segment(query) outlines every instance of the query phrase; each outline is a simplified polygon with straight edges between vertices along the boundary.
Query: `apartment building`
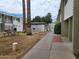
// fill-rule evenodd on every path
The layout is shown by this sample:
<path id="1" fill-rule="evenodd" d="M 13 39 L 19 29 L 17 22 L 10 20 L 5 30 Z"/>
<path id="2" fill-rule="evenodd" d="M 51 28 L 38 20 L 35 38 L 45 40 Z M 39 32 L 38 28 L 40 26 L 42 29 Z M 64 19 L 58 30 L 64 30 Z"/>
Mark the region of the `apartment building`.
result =
<path id="1" fill-rule="evenodd" d="M 17 32 L 21 31 L 22 33 L 23 29 L 23 21 L 21 17 L 11 16 L 12 15 L 2 14 L 1 12 L 0 17 L 0 32 L 9 31 L 13 31 L 15 28 Z"/>
<path id="2" fill-rule="evenodd" d="M 61 0 L 61 4 L 58 16 L 60 18 L 61 26 L 61 30 L 62 36 L 63 36 L 67 37 L 69 41 L 73 42 L 73 51 L 75 54 L 79 54 L 79 6 L 78 8 L 79 4 L 79 0 Z"/>

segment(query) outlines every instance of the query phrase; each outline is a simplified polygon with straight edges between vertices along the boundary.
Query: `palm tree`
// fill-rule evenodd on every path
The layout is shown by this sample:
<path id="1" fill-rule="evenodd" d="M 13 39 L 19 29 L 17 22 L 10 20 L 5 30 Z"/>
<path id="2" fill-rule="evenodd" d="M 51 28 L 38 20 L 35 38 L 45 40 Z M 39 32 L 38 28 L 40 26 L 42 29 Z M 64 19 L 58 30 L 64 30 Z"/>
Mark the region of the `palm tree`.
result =
<path id="1" fill-rule="evenodd" d="M 31 26 L 31 9 L 30 4 L 30 0 L 27 0 L 27 35 L 32 35 Z"/>
<path id="2" fill-rule="evenodd" d="M 23 29 L 24 33 L 26 30 L 26 17 L 25 6 L 25 0 L 22 0 L 23 12 Z"/>

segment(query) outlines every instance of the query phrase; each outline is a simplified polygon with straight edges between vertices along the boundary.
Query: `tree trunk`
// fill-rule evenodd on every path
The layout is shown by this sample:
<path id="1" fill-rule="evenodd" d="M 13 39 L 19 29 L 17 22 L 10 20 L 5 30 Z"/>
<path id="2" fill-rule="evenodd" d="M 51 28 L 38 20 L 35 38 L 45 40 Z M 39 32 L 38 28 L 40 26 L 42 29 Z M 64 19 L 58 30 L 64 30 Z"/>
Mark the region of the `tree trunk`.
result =
<path id="1" fill-rule="evenodd" d="M 26 17 L 25 6 L 25 0 L 22 0 L 23 10 L 23 29 L 24 33 L 26 30 Z"/>
<path id="2" fill-rule="evenodd" d="M 31 26 L 31 9 L 30 4 L 30 0 L 27 0 L 27 35 L 32 35 Z"/>

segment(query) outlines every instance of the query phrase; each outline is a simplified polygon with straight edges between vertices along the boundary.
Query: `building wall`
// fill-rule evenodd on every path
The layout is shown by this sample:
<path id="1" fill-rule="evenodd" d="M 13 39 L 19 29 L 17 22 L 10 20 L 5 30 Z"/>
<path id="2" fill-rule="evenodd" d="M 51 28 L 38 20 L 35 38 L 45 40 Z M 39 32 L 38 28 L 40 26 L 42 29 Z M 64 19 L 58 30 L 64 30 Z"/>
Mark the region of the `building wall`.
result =
<path id="1" fill-rule="evenodd" d="M 23 30 L 23 22 L 22 18 L 17 19 L 15 16 L 13 19 L 13 28 L 16 28 L 17 33 L 18 32 L 22 32 Z"/>
<path id="2" fill-rule="evenodd" d="M 23 20 L 24 19 L 20 18 L 18 23 L 17 26 L 17 30 L 18 32 L 22 32 L 23 30 Z"/>
<path id="3" fill-rule="evenodd" d="M 71 17 L 70 19 L 69 17 L 68 24 L 68 40 L 72 42 L 72 29 L 73 17 Z"/>
<path id="4" fill-rule="evenodd" d="M 12 16 L 10 16 L 4 15 L 5 23 L 4 21 L 5 25 L 4 29 L 7 30 L 12 30 L 13 28 L 13 21 Z"/>
<path id="5" fill-rule="evenodd" d="M 79 54 L 79 0 L 74 0 L 74 9 L 73 22 L 73 26 L 72 35 L 73 45 L 73 49 L 75 54 Z"/>
<path id="6" fill-rule="evenodd" d="M 61 24 L 61 35 L 64 36 L 66 26 L 65 28 L 64 23 L 64 0 L 61 0 L 60 12 L 60 16 Z"/>
<path id="7" fill-rule="evenodd" d="M 44 33 L 45 29 L 45 25 L 33 25 L 31 26 L 32 32 L 39 32 L 43 31 Z"/>
<path id="8" fill-rule="evenodd" d="M 75 54 L 79 54 L 79 0 L 73 0 L 73 6 L 75 6 L 73 7 L 73 11 L 71 10 L 72 8 L 71 7 L 72 7 L 72 3 L 71 3 L 72 1 L 71 0 L 68 0 L 68 1 L 71 1 L 70 3 L 68 2 L 66 6 L 64 6 L 64 4 L 63 4 L 65 2 L 61 3 L 61 13 L 60 14 L 61 14 L 61 19 L 62 20 L 61 23 L 63 24 L 61 26 L 62 26 L 62 30 L 61 31 L 62 31 L 62 34 L 65 34 L 67 31 L 65 31 L 66 28 L 65 26 L 66 24 L 65 23 L 66 21 L 68 21 L 68 39 L 71 40 L 73 42 L 73 53 L 75 53 Z M 63 0 L 61 0 L 62 2 Z M 67 6 L 69 4 L 69 6 Z M 72 18 L 71 16 L 73 16 Z M 64 12 L 63 12 L 64 11 Z M 64 16 L 64 17 L 63 16 Z M 64 31 L 65 31 L 65 32 Z"/>
<path id="9" fill-rule="evenodd" d="M 22 18 L 18 18 L 17 20 L 17 17 L 5 15 L 6 14 L 0 14 L 0 32 L 4 31 L 8 31 L 9 30 L 13 31 L 15 27 L 17 30 L 17 32 L 21 31 L 22 33 L 23 29 L 23 22 Z"/>
<path id="10" fill-rule="evenodd" d="M 66 4 L 65 6 L 64 4 L 64 20 L 66 20 L 70 17 L 73 16 L 73 1 L 75 0 L 68 0 Z"/>
<path id="11" fill-rule="evenodd" d="M 73 17 L 73 0 L 68 0 L 66 4 L 63 4 L 67 1 L 62 0 L 61 7 L 60 17 L 61 23 L 61 31 L 62 35 L 68 38 L 69 39 L 73 36 L 69 34 L 69 33 L 73 32 L 71 31 L 72 25 L 72 20 L 73 20 L 72 15 Z M 71 18 L 72 18 L 71 20 L 70 18 Z M 71 38 L 71 40 L 72 40 L 72 39 Z"/>
<path id="12" fill-rule="evenodd" d="M 50 23 L 49 26 L 49 31 L 52 31 L 53 33 L 54 29 L 54 23 Z"/>
<path id="13" fill-rule="evenodd" d="M 63 25 L 64 25 L 63 31 L 64 30 L 63 36 L 68 37 L 68 21 L 64 21 Z"/>
<path id="14" fill-rule="evenodd" d="M 61 24 L 62 27 L 61 28 L 62 30 L 61 31 L 63 36 L 67 37 L 69 41 L 72 41 L 72 30 L 73 24 L 72 26 L 73 20 L 73 16 L 72 18 L 74 9 L 73 4 L 74 6 L 74 0 L 68 0 L 66 4 L 63 4 L 67 1 L 62 1 L 61 7 L 61 11 L 60 15 L 62 26 Z"/>

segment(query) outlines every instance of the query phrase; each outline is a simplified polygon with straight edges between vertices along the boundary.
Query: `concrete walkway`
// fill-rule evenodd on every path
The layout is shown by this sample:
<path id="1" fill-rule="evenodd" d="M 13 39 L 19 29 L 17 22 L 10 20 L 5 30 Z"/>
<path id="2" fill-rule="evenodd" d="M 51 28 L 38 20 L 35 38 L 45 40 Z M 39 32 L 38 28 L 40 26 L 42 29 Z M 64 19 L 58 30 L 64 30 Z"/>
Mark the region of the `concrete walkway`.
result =
<path id="1" fill-rule="evenodd" d="M 28 52 L 22 59 L 76 59 L 72 52 L 72 44 L 69 42 L 53 42 L 53 38 L 54 34 L 50 33 L 49 33 L 41 40 Z"/>
<path id="2" fill-rule="evenodd" d="M 50 54 L 50 59 L 76 59 L 75 56 L 74 56 L 72 51 L 70 47 L 69 48 L 70 43 L 66 44 L 68 43 L 54 43 L 53 42 L 52 47 Z"/>
<path id="3" fill-rule="evenodd" d="M 49 59 L 50 51 L 52 40 L 52 38 L 53 34 L 51 33 L 49 33 L 41 40 L 28 52 L 22 59 Z"/>
<path id="4" fill-rule="evenodd" d="M 59 40 L 63 40 L 58 42 L 54 42 L 53 41 L 50 53 L 50 59 L 76 59 L 74 55 L 73 54 L 73 49 L 72 42 L 66 41 L 67 40 L 69 40 L 64 38 Z M 54 39 L 52 40 L 54 41 Z M 65 39 L 66 40 L 64 40 L 64 39 Z"/>

